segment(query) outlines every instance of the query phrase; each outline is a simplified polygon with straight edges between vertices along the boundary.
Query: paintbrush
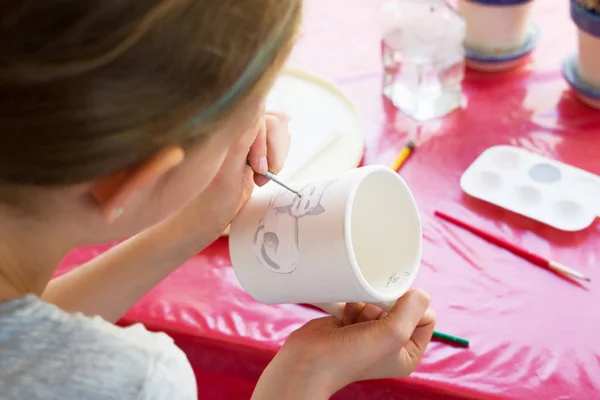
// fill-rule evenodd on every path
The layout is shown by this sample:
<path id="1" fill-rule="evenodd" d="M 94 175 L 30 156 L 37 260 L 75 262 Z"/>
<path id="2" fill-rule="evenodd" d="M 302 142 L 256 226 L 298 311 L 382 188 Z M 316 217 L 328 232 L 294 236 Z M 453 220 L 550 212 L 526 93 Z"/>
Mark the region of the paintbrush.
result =
<path id="1" fill-rule="evenodd" d="M 566 266 L 555 261 L 547 259 L 518 246 L 500 237 L 495 236 L 458 219 L 444 213 L 436 210 L 435 215 L 478 236 L 483 239 L 489 242 L 507 250 L 512 253 L 538 266 L 578 279 L 590 282 L 590 278 L 585 276 L 580 272 Z"/>
<path id="2" fill-rule="evenodd" d="M 277 175 L 269 171 L 267 171 L 263 176 L 274 182 L 284 188 L 296 195 L 298 198 L 302 198 L 302 196 L 299 192 L 295 190 L 290 187 L 279 178 L 278 179 Z M 249 161 L 247 160 L 246 165 L 252 168 Z"/>
<path id="3" fill-rule="evenodd" d="M 400 152 L 395 160 L 391 166 L 391 167 L 394 171 L 398 172 L 399 170 L 415 149 L 415 145 L 414 141 L 410 140 L 403 148 Z"/>

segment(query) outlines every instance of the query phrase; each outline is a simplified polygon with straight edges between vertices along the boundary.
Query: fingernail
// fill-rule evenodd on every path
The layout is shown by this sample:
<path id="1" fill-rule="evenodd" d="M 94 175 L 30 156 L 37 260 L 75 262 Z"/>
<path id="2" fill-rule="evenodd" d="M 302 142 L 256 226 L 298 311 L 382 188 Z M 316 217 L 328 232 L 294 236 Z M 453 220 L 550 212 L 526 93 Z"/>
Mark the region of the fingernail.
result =
<path id="1" fill-rule="evenodd" d="M 260 175 L 256 175 L 255 178 L 255 184 L 260 187 L 261 187 L 268 183 L 270 180 L 264 176 Z"/>
<path id="2" fill-rule="evenodd" d="M 424 290 L 420 288 L 416 290 L 418 290 L 420 294 L 425 300 L 430 301 L 431 299 L 428 293 Z"/>
<path id="3" fill-rule="evenodd" d="M 112 213 L 110 220 L 112 222 L 119 218 L 123 213 L 123 208 L 116 208 Z"/>
<path id="4" fill-rule="evenodd" d="M 259 161 L 259 173 L 263 174 L 263 175 L 267 173 L 268 171 L 268 162 L 266 157 L 261 157 Z"/>
<path id="5" fill-rule="evenodd" d="M 385 311 L 381 313 L 379 319 L 382 319 L 388 316 L 389 315 L 388 312 Z"/>

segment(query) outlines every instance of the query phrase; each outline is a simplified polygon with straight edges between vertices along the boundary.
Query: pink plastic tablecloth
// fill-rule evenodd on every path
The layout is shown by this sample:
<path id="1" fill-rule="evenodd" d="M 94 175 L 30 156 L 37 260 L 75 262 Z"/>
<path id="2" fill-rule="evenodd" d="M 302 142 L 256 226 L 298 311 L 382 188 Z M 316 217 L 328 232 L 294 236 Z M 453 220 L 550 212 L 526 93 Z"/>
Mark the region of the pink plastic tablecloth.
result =
<path id="1" fill-rule="evenodd" d="M 438 329 L 470 339 L 472 348 L 464 350 L 433 342 L 418 370 L 409 379 L 370 382 L 353 385 L 337 395 L 339 399 L 430 399 L 453 398 L 560 399 L 600 399 L 600 269 L 600 223 L 579 233 L 564 233 L 464 196 L 458 184 L 461 173 L 484 149 L 497 144 L 512 144 L 600 174 L 600 113 L 578 103 L 559 73 L 562 60 L 576 49 L 575 31 L 568 15 L 568 1 L 537 0 L 534 18 L 542 29 L 542 40 L 527 67 L 512 73 L 488 75 L 469 71 L 465 84 L 468 107 L 442 120 L 426 124 L 417 134 L 419 148 L 401 172 L 413 190 L 421 210 L 425 238 L 423 264 L 416 284 L 429 292 L 438 315 Z M 242 291 L 231 269 L 226 240 L 219 241 L 160 284 L 128 313 L 123 323 L 142 322 L 151 328 L 169 332 L 188 355 L 197 374 L 202 399 L 248 399 L 259 374 L 290 332 L 321 313 L 299 306 L 267 306 L 254 301 Z M 364 164 L 390 163 L 413 128 L 382 100 L 380 93 L 379 12 L 382 1 L 366 0 L 307 0 L 305 29 L 291 63 L 336 80 L 355 101 L 365 121 L 367 142 Z M 441 209 L 504 237 L 515 243 L 584 272 L 594 280 L 585 291 L 432 216 L 434 209 Z M 63 271 L 98 254 L 102 248 L 76 250 L 65 261 Z"/>

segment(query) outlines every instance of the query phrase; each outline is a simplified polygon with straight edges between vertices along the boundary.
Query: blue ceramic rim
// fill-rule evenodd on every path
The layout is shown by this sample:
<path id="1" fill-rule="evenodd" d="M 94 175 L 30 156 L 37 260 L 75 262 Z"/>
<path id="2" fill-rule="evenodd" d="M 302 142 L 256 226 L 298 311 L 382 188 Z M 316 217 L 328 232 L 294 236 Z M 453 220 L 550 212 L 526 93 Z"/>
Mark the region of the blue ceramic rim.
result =
<path id="1" fill-rule="evenodd" d="M 523 57 L 532 52 L 536 47 L 541 35 L 541 31 L 538 25 L 532 22 L 528 30 L 527 37 L 525 43 L 521 48 L 509 53 L 501 54 L 484 54 L 473 51 L 474 50 L 465 49 L 466 58 L 475 61 L 487 63 L 497 63 L 513 61 Z"/>
<path id="2" fill-rule="evenodd" d="M 466 0 L 473 3 L 477 3 L 485 5 L 496 6 L 507 6 L 518 5 L 522 4 L 527 3 L 534 0 Z"/>
<path id="3" fill-rule="evenodd" d="M 572 19 L 579 28 L 584 31 L 590 34 L 595 36 L 600 37 L 600 15 L 594 12 L 588 10 L 583 7 L 575 0 L 571 0 L 571 5 L 570 10 Z"/>
<path id="4" fill-rule="evenodd" d="M 564 77 L 567 82 L 574 90 L 583 94 L 590 98 L 596 100 L 600 100 L 600 90 L 592 88 L 586 85 L 581 79 L 579 75 L 578 67 L 577 62 L 577 54 L 572 54 L 565 59 L 562 66 L 562 73 Z"/>

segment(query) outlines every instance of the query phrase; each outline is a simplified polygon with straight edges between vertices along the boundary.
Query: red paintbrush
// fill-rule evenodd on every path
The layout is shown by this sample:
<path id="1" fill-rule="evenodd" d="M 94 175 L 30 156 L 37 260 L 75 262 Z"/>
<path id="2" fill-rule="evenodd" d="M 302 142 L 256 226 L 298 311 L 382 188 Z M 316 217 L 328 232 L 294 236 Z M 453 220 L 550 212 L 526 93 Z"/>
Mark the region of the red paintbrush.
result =
<path id="1" fill-rule="evenodd" d="M 487 241 L 505 249 L 522 258 L 532 263 L 541 267 L 547 268 L 553 271 L 586 281 L 591 281 L 591 279 L 576 271 L 555 261 L 548 260 L 538 255 L 534 254 L 507 241 L 499 237 L 493 235 L 439 211 L 435 211 L 435 215 L 444 219 L 449 222 L 469 231 Z"/>

